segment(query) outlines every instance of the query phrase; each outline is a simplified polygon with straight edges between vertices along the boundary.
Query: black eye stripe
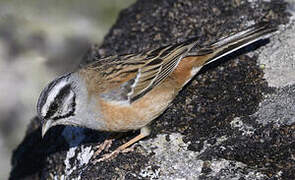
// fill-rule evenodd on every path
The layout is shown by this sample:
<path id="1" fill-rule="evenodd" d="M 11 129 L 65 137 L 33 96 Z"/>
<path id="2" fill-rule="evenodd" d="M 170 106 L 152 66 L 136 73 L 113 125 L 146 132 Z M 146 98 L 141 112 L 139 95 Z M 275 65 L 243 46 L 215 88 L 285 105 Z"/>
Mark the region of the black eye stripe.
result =
<path id="1" fill-rule="evenodd" d="M 58 107 L 57 103 L 53 102 L 55 103 L 52 103 L 48 109 L 48 110 L 44 118 L 44 119 L 48 119 L 56 113 L 58 109 Z"/>
<path id="2" fill-rule="evenodd" d="M 56 96 L 53 102 L 51 103 L 45 116 L 44 119 L 48 119 L 52 117 L 58 110 L 59 109 L 59 105 L 63 103 L 63 99 L 67 96 L 66 95 L 70 93 L 71 89 L 71 85 L 69 84 L 68 84 L 62 88 Z"/>
<path id="3" fill-rule="evenodd" d="M 51 119 L 56 120 L 63 118 L 66 118 L 74 115 L 75 113 L 76 103 L 75 99 L 76 97 L 74 94 L 73 98 L 72 107 L 71 111 L 70 111 L 66 114 L 61 116 L 57 116 Z"/>
<path id="4" fill-rule="evenodd" d="M 55 100 L 62 101 L 63 99 L 63 98 L 67 97 L 65 95 L 69 94 L 71 90 L 71 85 L 69 84 L 65 86 L 64 86 L 57 95 L 55 99 Z"/>

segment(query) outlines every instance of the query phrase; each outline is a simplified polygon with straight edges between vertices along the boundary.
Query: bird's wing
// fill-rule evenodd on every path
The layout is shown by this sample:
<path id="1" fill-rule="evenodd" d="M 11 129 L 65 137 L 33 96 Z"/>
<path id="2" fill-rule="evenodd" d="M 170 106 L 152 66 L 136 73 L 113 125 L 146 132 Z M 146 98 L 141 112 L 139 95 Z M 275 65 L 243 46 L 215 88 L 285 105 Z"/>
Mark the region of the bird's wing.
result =
<path id="1" fill-rule="evenodd" d="M 107 66 L 111 66 L 108 76 L 106 76 L 108 82 L 120 82 L 120 86 L 117 87 L 108 92 L 101 94 L 105 99 L 125 104 L 126 103 L 131 103 L 143 96 L 168 77 L 171 72 L 175 69 L 179 62 L 195 44 L 197 41 L 192 39 L 185 42 L 178 44 L 166 46 L 153 50 L 147 51 L 137 54 L 120 56 L 118 61 L 115 61 Z M 104 72 L 107 70 L 105 68 Z"/>

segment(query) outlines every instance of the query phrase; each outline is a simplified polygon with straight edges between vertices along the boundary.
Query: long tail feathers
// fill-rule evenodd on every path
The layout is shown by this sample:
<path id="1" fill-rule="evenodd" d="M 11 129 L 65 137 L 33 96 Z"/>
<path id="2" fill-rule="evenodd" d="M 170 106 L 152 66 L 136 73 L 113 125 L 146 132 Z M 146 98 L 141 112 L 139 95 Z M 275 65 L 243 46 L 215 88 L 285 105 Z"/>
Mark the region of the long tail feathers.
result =
<path id="1" fill-rule="evenodd" d="M 208 55 L 209 57 L 205 64 L 208 64 L 229 54 L 242 48 L 258 41 L 262 39 L 268 38 L 269 35 L 277 30 L 277 27 L 271 27 L 270 23 L 266 22 L 262 22 L 260 23 L 255 25 L 242 31 L 228 37 L 219 39 L 218 41 L 197 51 L 193 56 L 199 56 Z"/>

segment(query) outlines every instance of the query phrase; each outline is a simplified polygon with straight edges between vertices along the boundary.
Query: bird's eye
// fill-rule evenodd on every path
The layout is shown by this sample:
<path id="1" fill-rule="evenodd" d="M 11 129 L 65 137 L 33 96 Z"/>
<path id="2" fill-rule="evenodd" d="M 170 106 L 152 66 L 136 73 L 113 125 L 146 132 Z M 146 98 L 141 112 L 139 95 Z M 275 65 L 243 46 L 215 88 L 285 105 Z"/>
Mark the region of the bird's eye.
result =
<path id="1" fill-rule="evenodd" d="M 50 110 L 55 112 L 58 108 L 58 106 L 56 102 L 53 102 L 50 108 Z"/>
<path id="2" fill-rule="evenodd" d="M 54 114 L 55 114 L 58 109 L 58 104 L 55 102 L 53 102 L 50 106 L 47 113 L 46 112 L 46 117 L 45 115 L 44 119 L 48 119 L 49 118 Z"/>

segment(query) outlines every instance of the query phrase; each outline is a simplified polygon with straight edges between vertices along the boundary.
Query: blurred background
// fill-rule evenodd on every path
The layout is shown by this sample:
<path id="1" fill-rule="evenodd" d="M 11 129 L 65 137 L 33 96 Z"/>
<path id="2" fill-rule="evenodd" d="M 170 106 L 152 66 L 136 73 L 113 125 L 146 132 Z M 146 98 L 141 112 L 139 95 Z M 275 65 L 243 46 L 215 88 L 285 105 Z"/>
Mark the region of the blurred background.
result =
<path id="1" fill-rule="evenodd" d="M 0 160 L 0 179 L 7 179 L 10 171 L 10 160 L 12 152 L 21 141 L 24 136 L 26 128 L 32 117 L 36 115 L 36 101 L 42 89 L 48 82 L 56 77 L 77 67 L 82 57 L 91 45 L 96 44 L 100 44 L 104 36 L 115 22 L 118 15 L 121 10 L 131 5 L 136 0 L 110 0 L 106 1 L 84 0 L 70 0 L 66 1 L 52 0 L 0 0 Z"/>

